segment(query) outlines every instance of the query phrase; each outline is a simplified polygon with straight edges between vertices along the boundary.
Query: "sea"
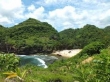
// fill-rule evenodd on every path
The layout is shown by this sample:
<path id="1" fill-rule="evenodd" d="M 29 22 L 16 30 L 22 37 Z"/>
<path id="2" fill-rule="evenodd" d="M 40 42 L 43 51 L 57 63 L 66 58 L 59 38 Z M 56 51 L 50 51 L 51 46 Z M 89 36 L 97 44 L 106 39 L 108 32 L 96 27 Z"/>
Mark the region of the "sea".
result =
<path id="1" fill-rule="evenodd" d="M 24 66 L 25 65 L 30 64 L 38 66 L 45 68 L 48 68 L 48 65 L 53 63 L 59 59 L 59 58 L 55 56 L 45 55 L 18 55 L 16 56 L 20 57 L 20 66 Z"/>

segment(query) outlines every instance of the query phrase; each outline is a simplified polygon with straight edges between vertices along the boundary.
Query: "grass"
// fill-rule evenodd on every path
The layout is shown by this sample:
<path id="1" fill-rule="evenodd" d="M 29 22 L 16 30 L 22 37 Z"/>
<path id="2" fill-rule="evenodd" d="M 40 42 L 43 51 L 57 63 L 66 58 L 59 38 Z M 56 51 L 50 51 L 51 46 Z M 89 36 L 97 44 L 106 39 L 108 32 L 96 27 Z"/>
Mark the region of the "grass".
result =
<path id="1" fill-rule="evenodd" d="M 40 67 L 29 65 L 24 66 L 19 68 L 20 72 L 18 73 L 23 73 L 24 70 L 26 70 L 26 74 L 23 78 L 25 82 L 76 82 L 74 81 L 83 82 L 110 82 L 110 69 L 109 71 L 110 67 L 110 48 L 107 49 L 103 49 L 100 54 L 96 54 L 92 56 L 93 58 L 94 59 L 90 61 L 90 62 L 82 64 L 81 62 L 91 56 L 86 55 L 88 54 L 83 54 L 83 56 L 77 55 L 76 56 L 69 59 L 64 60 L 60 60 L 56 62 L 54 64 L 48 65 L 50 66 L 46 69 Z M 3 82 L 4 82 L 5 76 L 4 76 L 2 71 L 0 71 L 0 81 Z"/>

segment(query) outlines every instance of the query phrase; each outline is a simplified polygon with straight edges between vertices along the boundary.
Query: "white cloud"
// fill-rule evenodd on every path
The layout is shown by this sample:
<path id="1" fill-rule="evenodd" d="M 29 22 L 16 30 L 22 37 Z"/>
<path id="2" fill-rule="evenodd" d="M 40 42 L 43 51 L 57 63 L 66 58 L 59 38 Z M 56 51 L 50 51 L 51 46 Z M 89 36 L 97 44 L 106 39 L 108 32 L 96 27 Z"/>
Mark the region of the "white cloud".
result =
<path id="1" fill-rule="evenodd" d="M 33 8 L 31 12 L 29 10 L 29 13 L 25 15 L 26 18 L 30 17 L 35 18 L 42 21 L 46 21 L 52 25 L 58 30 L 61 30 L 69 28 L 78 28 L 82 27 L 86 24 L 93 24 L 100 27 L 104 27 L 106 24 L 108 20 L 107 17 L 110 17 L 109 15 L 110 11 L 108 10 L 107 12 L 108 7 L 107 9 L 102 9 L 104 8 L 100 9 L 101 8 L 94 10 L 84 9 L 82 10 L 76 7 L 72 6 L 66 6 L 62 8 L 56 9 L 51 11 L 45 12 L 46 10 L 45 11 L 44 7 L 40 7 L 35 9 L 34 5 L 33 4 Z"/>
<path id="2" fill-rule="evenodd" d="M 71 6 L 66 6 L 63 8 L 57 9 L 49 12 L 48 19 L 49 22 L 55 27 L 60 30 L 64 30 L 63 29 L 72 27 L 73 28 L 78 28 L 82 27 L 86 24 L 93 24 L 99 27 L 105 27 L 106 25 L 110 25 L 110 19 L 109 21 L 110 17 L 110 10 L 108 10 L 108 7 L 104 8 L 101 6 L 95 10 L 91 10 L 87 9 L 83 10 L 75 8 L 77 7 Z"/>
<path id="3" fill-rule="evenodd" d="M 87 19 L 88 16 L 89 18 L 89 13 L 86 11 L 82 11 L 81 13 L 77 12 L 76 8 L 72 6 L 66 6 L 63 8 L 57 9 L 49 12 L 48 22 L 49 22 L 55 27 L 60 30 L 62 30 L 66 28 L 75 28 L 82 25 L 83 21 Z"/>
<path id="4" fill-rule="evenodd" d="M 46 10 L 41 6 L 42 7 L 32 9 L 31 12 L 29 9 L 29 12 L 25 14 L 24 18 L 25 17 L 28 18 L 35 18 L 41 20 L 43 19 L 45 15 L 44 11 Z M 33 4 L 33 6 L 34 6 L 34 5 Z"/>
<path id="5" fill-rule="evenodd" d="M 88 0 L 43 0 L 39 2 L 42 2 L 37 4 L 40 4 L 44 6 L 44 7 L 46 6 L 50 6 L 50 7 L 54 5 L 54 6 L 53 10 L 48 11 L 48 13 L 43 13 L 47 16 L 45 20 L 54 26 L 56 29 L 61 30 L 65 28 L 69 28 L 70 27 L 75 28 L 79 28 L 84 26 L 82 25 L 89 24 L 93 24 L 97 26 L 102 27 L 106 26 L 107 21 L 109 21 L 108 18 L 110 18 L 109 14 L 107 12 L 109 8 L 110 4 L 110 2 L 106 0 L 92 0 L 94 1 Z M 56 10 L 55 8 L 56 6 Z"/>
<path id="6" fill-rule="evenodd" d="M 36 9 L 34 5 L 33 4 L 28 7 L 28 11 L 34 11 Z"/>
<path id="7" fill-rule="evenodd" d="M 0 24 L 2 24 L 4 22 L 8 24 L 8 23 L 12 23 L 15 19 L 22 18 L 23 18 L 23 15 L 24 7 L 21 0 L 0 0 L 0 15 L 1 15 L 0 19 L 1 17 L 0 21 L 1 19 Z"/>
<path id="8" fill-rule="evenodd" d="M 73 18 L 77 19 L 78 16 L 77 16 L 77 14 L 75 13 L 75 8 L 71 6 L 67 6 L 61 9 L 57 9 L 49 12 L 49 15 L 48 15 L 48 20 L 50 20 L 50 23 L 53 24 L 53 26 L 57 28 L 60 27 L 61 29 L 67 27 L 68 28 L 68 27 L 73 27 L 71 25 L 73 25 L 71 24 L 73 20 L 74 21 L 74 19 Z M 72 17 L 74 17 L 72 18 Z M 68 24 L 67 24 L 68 23 Z"/>
<path id="9" fill-rule="evenodd" d="M 99 15 L 99 25 L 103 25 L 101 26 L 105 27 L 103 26 L 107 25 L 105 26 L 110 25 L 110 9 L 109 9 L 105 11 L 103 11 L 103 13 Z"/>
<path id="10" fill-rule="evenodd" d="M 43 1 L 47 4 L 52 4 L 57 3 L 58 0 L 45 0 Z"/>
<path id="11" fill-rule="evenodd" d="M 110 9 L 106 11 L 104 11 L 101 15 L 100 13 L 100 18 L 98 19 L 102 20 L 108 17 L 109 15 L 110 17 Z"/>
<path id="12" fill-rule="evenodd" d="M 9 18 L 0 16 L 0 23 L 4 24 L 7 23 L 13 23 L 9 20 L 7 19 Z"/>
<path id="13" fill-rule="evenodd" d="M 69 19 L 67 18 L 73 14 L 75 14 L 74 11 L 75 13 L 75 8 L 71 6 L 66 6 L 63 8 L 54 10 L 49 12 L 50 18 L 55 17 L 60 17 L 62 19 Z"/>
<path id="14" fill-rule="evenodd" d="M 42 6 L 59 6 L 57 7 L 64 6 L 70 4 L 74 4 L 75 3 L 76 4 L 78 0 L 41 0 L 43 1 L 39 0 L 35 2 L 37 3 L 35 4 Z"/>
<path id="15" fill-rule="evenodd" d="M 82 0 L 83 2 L 88 3 L 98 3 L 100 1 L 98 0 L 92 0 L 94 1 L 88 0 Z"/>
<path id="16" fill-rule="evenodd" d="M 11 1 L 13 0 L 1 0 L 0 3 L 1 8 L 0 6 L 0 8 L 5 10 L 6 11 L 11 11 L 21 7 L 22 5 L 22 4 L 21 0 Z"/>
<path id="17" fill-rule="evenodd" d="M 65 4 L 77 2 L 77 0 L 43 0 L 46 5 L 54 5 L 58 4 L 63 5 Z"/>
<path id="18" fill-rule="evenodd" d="M 94 1 L 88 0 L 36 0 L 36 3 L 28 5 L 22 4 L 22 1 L 24 0 L 1 0 L 0 3 L 0 24 L 6 24 L 19 23 L 14 21 L 16 20 L 16 21 L 20 19 L 21 21 L 26 19 L 30 17 L 35 18 L 41 21 L 45 21 L 49 23 L 59 31 L 68 28 L 79 28 L 84 26 L 82 25 L 89 24 L 93 24 L 99 27 L 105 27 L 106 25 L 110 25 L 110 1 L 104 0 L 92 0 Z M 24 3 L 26 3 L 25 1 Z"/>

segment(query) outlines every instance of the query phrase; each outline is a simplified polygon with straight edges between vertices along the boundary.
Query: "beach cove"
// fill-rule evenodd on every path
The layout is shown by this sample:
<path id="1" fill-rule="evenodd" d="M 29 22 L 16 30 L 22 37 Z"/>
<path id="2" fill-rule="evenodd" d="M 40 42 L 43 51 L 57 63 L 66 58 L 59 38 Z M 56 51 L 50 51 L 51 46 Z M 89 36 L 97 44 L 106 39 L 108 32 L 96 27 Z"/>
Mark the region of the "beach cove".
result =
<path id="1" fill-rule="evenodd" d="M 59 50 L 52 53 L 54 55 L 65 57 L 69 58 L 74 56 L 79 53 L 82 49 L 72 49 L 70 50 L 60 50 L 62 51 Z"/>

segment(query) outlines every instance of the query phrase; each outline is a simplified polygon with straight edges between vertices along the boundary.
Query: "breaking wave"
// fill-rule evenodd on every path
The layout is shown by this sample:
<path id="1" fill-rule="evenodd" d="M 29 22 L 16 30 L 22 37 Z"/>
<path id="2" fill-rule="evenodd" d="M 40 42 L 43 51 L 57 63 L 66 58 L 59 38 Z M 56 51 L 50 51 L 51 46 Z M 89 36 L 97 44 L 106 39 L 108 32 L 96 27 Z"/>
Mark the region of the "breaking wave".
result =
<path id="1" fill-rule="evenodd" d="M 59 59 L 58 58 L 54 56 L 40 55 L 33 55 L 29 56 L 25 55 L 18 55 L 20 58 L 20 65 L 22 66 L 28 64 L 30 64 L 38 66 L 45 68 L 49 68 L 48 67 L 47 65 L 53 63 L 55 60 Z"/>

